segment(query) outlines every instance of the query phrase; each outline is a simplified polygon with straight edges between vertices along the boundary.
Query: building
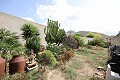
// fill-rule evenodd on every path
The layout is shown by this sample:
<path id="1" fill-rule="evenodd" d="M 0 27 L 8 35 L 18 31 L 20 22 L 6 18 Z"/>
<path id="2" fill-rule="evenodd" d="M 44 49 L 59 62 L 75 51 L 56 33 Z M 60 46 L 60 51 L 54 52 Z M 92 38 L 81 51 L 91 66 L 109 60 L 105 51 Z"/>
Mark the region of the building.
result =
<path id="1" fill-rule="evenodd" d="M 111 43 L 112 45 L 116 45 L 120 46 L 120 31 L 117 35 L 111 38 Z"/>
<path id="2" fill-rule="evenodd" d="M 47 45 L 46 40 L 45 42 L 45 37 L 44 30 L 45 26 L 34 22 L 23 19 L 15 16 L 11 15 L 1 12 L 0 13 L 0 28 L 6 28 L 7 30 L 11 30 L 11 32 L 16 32 L 19 37 L 20 35 L 20 39 L 19 39 L 21 43 L 22 43 L 26 42 L 22 39 L 22 34 L 21 36 L 22 32 L 21 30 L 20 30 L 22 25 L 26 23 L 30 23 L 38 28 L 38 29 L 40 33 L 41 44 L 43 45 Z"/>

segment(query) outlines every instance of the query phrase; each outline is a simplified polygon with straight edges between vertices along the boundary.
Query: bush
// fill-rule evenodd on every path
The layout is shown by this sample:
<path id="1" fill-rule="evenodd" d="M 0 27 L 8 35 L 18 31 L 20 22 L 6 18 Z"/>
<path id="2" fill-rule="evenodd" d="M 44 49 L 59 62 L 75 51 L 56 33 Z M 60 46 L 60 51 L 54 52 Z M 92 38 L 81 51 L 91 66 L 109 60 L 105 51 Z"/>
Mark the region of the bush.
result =
<path id="1" fill-rule="evenodd" d="M 62 54 L 66 60 L 68 60 L 74 56 L 74 51 L 72 50 L 66 50 L 66 48 L 63 52 L 63 54 Z"/>
<path id="2" fill-rule="evenodd" d="M 74 51 L 72 50 L 66 50 L 65 47 L 61 55 L 57 58 L 60 63 L 65 64 L 66 64 L 66 61 L 69 61 L 74 55 Z"/>
<path id="3" fill-rule="evenodd" d="M 78 48 L 78 45 L 76 40 L 70 35 L 68 36 L 66 36 L 63 41 L 63 45 L 68 46 L 74 49 Z"/>
<path id="4" fill-rule="evenodd" d="M 51 66 L 55 66 L 57 64 L 57 60 L 56 59 L 52 53 L 51 51 L 47 50 L 43 51 L 40 55 L 39 53 L 37 57 L 39 61 L 39 62 L 43 64 L 50 64 Z"/>
<path id="5" fill-rule="evenodd" d="M 52 44 L 48 44 L 47 49 L 48 50 L 50 50 L 52 52 L 55 57 L 57 57 L 60 53 L 62 50 L 58 45 Z"/>
<path id="6" fill-rule="evenodd" d="M 97 35 L 96 33 L 94 37 L 97 38 L 101 39 L 102 38 L 101 34 L 97 33 Z"/>
<path id="7" fill-rule="evenodd" d="M 86 35 L 86 37 L 92 38 L 96 35 L 94 33 L 90 32 L 89 31 Z"/>
<path id="8" fill-rule="evenodd" d="M 96 39 L 98 38 L 91 40 L 93 41 L 88 42 L 88 45 L 97 46 L 105 47 L 105 42 L 101 39 Z"/>
<path id="9" fill-rule="evenodd" d="M 75 35 L 71 36 L 77 41 L 77 45 L 80 47 L 84 45 L 84 43 L 83 39 L 80 38 L 82 37 Z"/>
<path id="10" fill-rule="evenodd" d="M 60 53 L 64 51 L 62 50 L 65 49 L 70 50 L 71 48 L 67 46 L 61 45 L 59 46 L 55 44 L 48 44 L 47 49 L 48 50 L 50 50 L 57 59 L 58 55 L 62 54 Z"/>
<path id="11" fill-rule="evenodd" d="M 84 36 L 79 32 L 78 32 L 73 35 L 77 36 L 82 37 Z"/>
<path id="12" fill-rule="evenodd" d="M 28 39 L 25 45 L 26 48 L 31 51 L 32 50 L 35 52 L 33 53 L 38 53 L 40 50 L 40 38 L 37 36 L 33 36 L 33 37 Z"/>

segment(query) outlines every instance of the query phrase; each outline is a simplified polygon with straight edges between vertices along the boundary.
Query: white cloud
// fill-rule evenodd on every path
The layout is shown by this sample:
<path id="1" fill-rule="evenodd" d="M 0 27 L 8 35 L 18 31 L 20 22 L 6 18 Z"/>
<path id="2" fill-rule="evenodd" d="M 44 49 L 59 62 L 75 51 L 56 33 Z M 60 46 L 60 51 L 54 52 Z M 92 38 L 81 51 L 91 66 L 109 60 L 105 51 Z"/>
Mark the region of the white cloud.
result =
<path id="1" fill-rule="evenodd" d="M 28 20 L 33 22 L 37 22 L 32 18 L 28 17 L 27 18 L 23 18 L 23 19 Z"/>
<path id="2" fill-rule="evenodd" d="M 92 31 L 104 33 L 114 35 L 118 33 L 119 30 L 120 32 L 120 5 L 119 7 L 120 1 L 118 0 L 87 0 L 87 1 L 84 6 L 73 6 L 69 4 L 68 0 L 53 0 L 52 4 L 50 5 L 45 5 L 37 4 L 37 8 L 36 12 L 39 18 L 46 21 L 48 17 L 49 18 L 54 20 L 58 20 L 61 24 L 61 27 L 65 29 L 65 30 L 69 30 L 82 31 L 80 30 Z M 78 2 L 80 2 L 79 0 Z"/>

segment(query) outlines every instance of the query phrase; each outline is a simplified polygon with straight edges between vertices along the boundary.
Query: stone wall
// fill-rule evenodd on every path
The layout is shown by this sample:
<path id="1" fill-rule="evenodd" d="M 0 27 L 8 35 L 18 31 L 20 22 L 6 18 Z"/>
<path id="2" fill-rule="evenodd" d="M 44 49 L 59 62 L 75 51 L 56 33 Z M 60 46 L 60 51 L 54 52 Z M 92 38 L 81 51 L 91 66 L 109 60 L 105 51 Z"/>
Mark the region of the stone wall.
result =
<path id="1" fill-rule="evenodd" d="M 18 17 L 14 16 L 1 12 L 0 13 L 0 28 L 6 28 L 7 30 L 11 30 L 12 32 L 16 32 L 19 37 L 20 35 L 20 39 L 19 39 L 21 43 L 22 43 L 26 42 L 22 39 L 22 34 L 21 36 L 22 32 L 21 30 L 20 30 L 22 25 L 25 23 L 30 23 L 38 28 L 38 29 L 40 33 L 41 44 L 43 45 L 47 45 L 46 40 L 45 42 L 45 37 L 44 30 L 45 26 L 34 22 L 23 19 Z"/>

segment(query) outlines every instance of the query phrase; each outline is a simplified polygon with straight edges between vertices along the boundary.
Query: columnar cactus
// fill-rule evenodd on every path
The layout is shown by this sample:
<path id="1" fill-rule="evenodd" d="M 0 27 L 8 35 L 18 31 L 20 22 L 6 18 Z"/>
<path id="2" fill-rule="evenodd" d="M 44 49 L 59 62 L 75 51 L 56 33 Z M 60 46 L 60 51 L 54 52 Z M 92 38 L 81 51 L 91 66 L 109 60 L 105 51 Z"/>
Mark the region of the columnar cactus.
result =
<path id="1" fill-rule="evenodd" d="M 49 20 L 48 18 L 47 26 L 45 28 L 44 32 L 46 36 L 45 39 L 49 45 L 49 42 L 51 44 L 56 43 L 58 45 L 62 42 L 64 37 L 65 37 L 65 30 L 63 29 L 59 29 L 60 25 L 58 22 L 58 21 Z"/>

